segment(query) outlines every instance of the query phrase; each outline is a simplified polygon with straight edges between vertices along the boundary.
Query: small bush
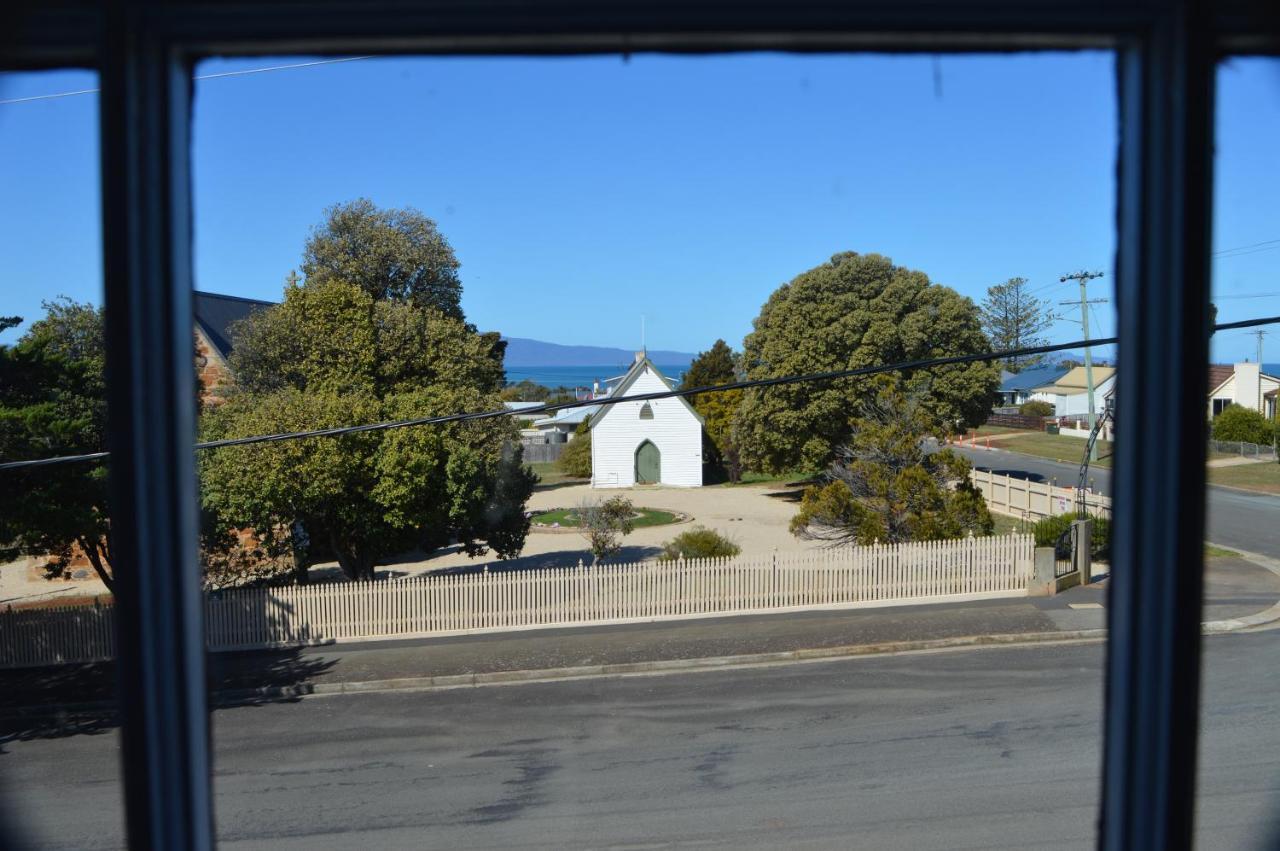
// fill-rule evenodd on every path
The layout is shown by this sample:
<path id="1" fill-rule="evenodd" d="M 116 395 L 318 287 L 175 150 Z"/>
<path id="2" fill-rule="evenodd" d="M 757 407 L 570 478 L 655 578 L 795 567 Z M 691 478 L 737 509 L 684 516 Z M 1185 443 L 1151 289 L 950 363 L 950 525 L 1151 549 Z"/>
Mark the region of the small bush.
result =
<path id="1" fill-rule="evenodd" d="M 575 431 L 573 439 L 568 442 L 556 463 L 559 470 L 566 476 L 581 478 L 590 478 L 592 474 L 592 466 L 591 435 L 588 423 L 585 419 Z"/>
<path id="2" fill-rule="evenodd" d="M 1245 442 L 1269 446 L 1273 440 L 1275 426 L 1258 411 L 1238 405 L 1233 404 L 1226 407 L 1212 422 L 1212 435 L 1214 440 L 1229 442 Z"/>
<path id="3" fill-rule="evenodd" d="M 659 561 L 672 561 L 682 558 L 688 559 L 738 556 L 742 549 L 729 538 L 714 530 L 699 526 L 693 528 L 682 533 L 664 544 L 663 552 L 659 556 Z"/>
<path id="4" fill-rule="evenodd" d="M 1054 547 L 1078 516 L 1074 512 L 1040 519 L 1033 528 L 1036 547 Z M 1110 521 L 1102 517 L 1093 517 L 1093 526 L 1091 538 L 1091 550 L 1094 558 L 1104 558 L 1109 556 L 1110 532 Z"/>
<path id="5" fill-rule="evenodd" d="M 1045 417 L 1055 414 L 1055 406 L 1047 402 L 1039 400 L 1033 400 L 1023 403 L 1019 408 L 1019 413 L 1024 416 Z"/>

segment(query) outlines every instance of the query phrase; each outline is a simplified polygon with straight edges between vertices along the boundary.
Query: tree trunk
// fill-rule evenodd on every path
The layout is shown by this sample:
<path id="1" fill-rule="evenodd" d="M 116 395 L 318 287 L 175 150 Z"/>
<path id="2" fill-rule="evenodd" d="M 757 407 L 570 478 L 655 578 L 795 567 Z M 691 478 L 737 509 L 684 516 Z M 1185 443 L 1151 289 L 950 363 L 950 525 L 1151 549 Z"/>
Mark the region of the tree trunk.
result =
<path id="1" fill-rule="evenodd" d="M 102 553 L 97 542 L 91 542 L 85 538 L 78 538 L 77 542 L 93 567 L 98 576 L 110 593 L 114 594 L 114 577 L 108 570 L 108 566 L 104 562 Z"/>

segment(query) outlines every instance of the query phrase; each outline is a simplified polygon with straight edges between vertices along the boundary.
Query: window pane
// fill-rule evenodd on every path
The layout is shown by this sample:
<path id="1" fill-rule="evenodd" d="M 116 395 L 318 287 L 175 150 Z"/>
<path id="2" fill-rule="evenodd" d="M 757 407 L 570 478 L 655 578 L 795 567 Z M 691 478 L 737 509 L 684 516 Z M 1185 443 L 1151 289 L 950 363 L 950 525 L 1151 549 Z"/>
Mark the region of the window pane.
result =
<path id="1" fill-rule="evenodd" d="M 1273 760 L 1277 731 L 1272 710 L 1280 696 L 1269 673 L 1274 668 L 1274 631 L 1265 631 L 1280 595 L 1280 464 L 1276 463 L 1274 390 L 1280 386 L 1280 332 L 1273 326 L 1217 332 L 1212 339 L 1209 391 L 1212 400 L 1208 470 L 1208 533 L 1204 621 L 1235 628 L 1230 634 L 1205 637 L 1197 828 L 1205 847 L 1259 847 L 1274 843 L 1280 829 Z M 1275 203 L 1280 184 L 1275 168 L 1277 147 L 1280 143 L 1280 62 L 1274 59 L 1232 58 L 1218 68 L 1212 297 L 1217 323 L 1280 315 L 1280 291 L 1275 273 L 1280 255 L 1280 207 Z"/>
<path id="2" fill-rule="evenodd" d="M 114 608 L 109 586 L 115 570 L 109 547 L 110 520 L 105 500 L 106 463 L 96 462 L 0 472 L 0 773 L 7 815 L 6 826 L 34 846 L 74 848 L 119 847 L 124 841 L 116 730 L 112 629 Z M 105 354 L 101 325 L 102 279 L 96 74 L 80 71 L 0 74 L 0 255 L 5 258 L 5 284 L 0 306 L 0 463 L 103 450 L 105 405 L 102 369 Z"/>

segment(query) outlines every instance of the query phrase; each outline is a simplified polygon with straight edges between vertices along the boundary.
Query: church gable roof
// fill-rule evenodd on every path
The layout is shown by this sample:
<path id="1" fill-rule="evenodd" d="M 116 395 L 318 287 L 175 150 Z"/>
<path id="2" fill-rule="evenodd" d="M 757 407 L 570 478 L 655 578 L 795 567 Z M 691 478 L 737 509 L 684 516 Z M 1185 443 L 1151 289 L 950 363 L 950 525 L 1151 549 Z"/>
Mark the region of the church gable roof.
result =
<path id="1" fill-rule="evenodd" d="M 195 291 L 193 295 L 193 309 L 195 322 L 217 352 L 224 360 L 228 359 L 233 347 L 230 331 L 233 324 L 259 310 L 274 306 L 273 302 L 205 292 Z"/>
<path id="2" fill-rule="evenodd" d="M 610 392 L 608 398 L 617 398 L 624 397 L 630 388 L 643 373 L 646 366 L 656 376 L 663 385 L 669 389 L 675 389 L 671 381 L 651 362 L 647 356 L 640 356 L 628 371 Z M 617 405 L 602 405 L 602 414 L 592 417 L 589 428 L 593 429 L 604 420 Z M 702 426 L 705 422 L 703 416 L 698 413 L 684 396 L 675 396 Z"/>

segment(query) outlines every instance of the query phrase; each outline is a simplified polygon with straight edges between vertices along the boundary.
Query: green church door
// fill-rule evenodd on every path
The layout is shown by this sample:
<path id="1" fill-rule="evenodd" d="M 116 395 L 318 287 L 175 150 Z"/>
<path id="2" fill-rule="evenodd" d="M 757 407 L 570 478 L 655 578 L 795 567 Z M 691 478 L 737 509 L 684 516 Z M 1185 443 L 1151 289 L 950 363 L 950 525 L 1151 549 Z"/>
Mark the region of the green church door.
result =
<path id="1" fill-rule="evenodd" d="M 660 482 L 660 453 L 657 447 L 651 442 L 646 440 L 638 448 L 636 452 L 635 471 L 636 482 L 640 484 L 655 483 Z"/>

